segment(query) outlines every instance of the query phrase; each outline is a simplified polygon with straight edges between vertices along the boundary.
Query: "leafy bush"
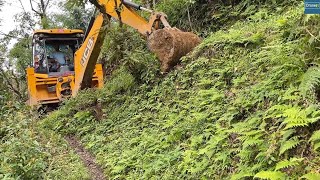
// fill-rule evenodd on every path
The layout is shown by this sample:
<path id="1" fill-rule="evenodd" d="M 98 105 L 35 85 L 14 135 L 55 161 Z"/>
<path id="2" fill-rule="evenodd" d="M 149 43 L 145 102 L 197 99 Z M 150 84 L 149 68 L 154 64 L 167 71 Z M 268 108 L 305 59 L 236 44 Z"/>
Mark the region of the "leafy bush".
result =
<path id="1" fill-rule="evenodd" d="M 243 20 L 247 18 L 261 10 L 265 8 L 274 11 L 280 12 L 286 9 L 284 7 L 293 6 L 298 4 L 302 1 L 296 0 L 283 1 L 279 0 L 246 0 L 242 1 L 238 0 L 229 0 L 225 1 L 213 0 L 172 0 L 170 1 L 162 1 L 157 5 L 157 9 L 166 13 L 170 22 L 172 26 L 175 26 L 185 31 L 193 31 L 197 32 L 202 36 L 206 37 L 212 33 L 221 29 L 227 29 L 239 20 Z"/>
<path id="2" fill-rule="evenodd" d="M 125 67 L 121 67 L 120 69 L 116 70 L 113 74 L 112 79 L 106 84 L 106 88 L 112 93 L 117 93 L 129 91 L 135 84 L 135 80 L 133 76 L 129 73 Z"/>
<path id="3" fill-rule="evenodd" d="M 156 83 L 156 75 L 160 74 L 159 68 L 160 64 L 156 59 L 155 55 L 151 54 L 147 47 L 147 44 L 145 40 L 135 29 L 129 28 L 125 25 L 121 26 L 116 23 L 112 23 L 110 28 L 108 30 L 107 34 L 102 50 L 100 62 L 104 64 L 105 69 L 105 73 L 107 77 L 111 75 L 113 71 L 121 66 L 125 66 L 128 72 L 133 75 L 135 80 L 140 83 Z"/>
<path id="4" fill-rule="evenodd" d="M 88 175 L 80 161 L 73 153 L 67 154 L 66 142 L 62 140 L 61 136 L 56 135 L 50 131 L 43 131 L 37 128 L 37 121 L 31 116 L 25 114 L 31 113 L 20 105 L 16 104 L 2 106 L 0 110 L 0 141 L 1 139 L 0 148 L 0 179 L 52 179 L 71 178 L 75 179 L 82 178 L 88 178 Z"/>

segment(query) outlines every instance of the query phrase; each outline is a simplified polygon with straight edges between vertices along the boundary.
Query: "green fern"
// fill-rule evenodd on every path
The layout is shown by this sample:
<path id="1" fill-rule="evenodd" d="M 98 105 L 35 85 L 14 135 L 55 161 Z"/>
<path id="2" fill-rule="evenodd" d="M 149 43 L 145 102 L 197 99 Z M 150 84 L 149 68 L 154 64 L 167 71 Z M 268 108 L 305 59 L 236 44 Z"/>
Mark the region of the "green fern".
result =
<path id="1" fill-rule="evenodd" d="M 232 174 L 231 180 L 237 180 L 251 177 L 255 174 L 248 172 L 244 171 L 240 171 L 240 172 L 233 175 Z"/>
<path id="2" fill-rule="evenodd" d="M 285 160 L 281 161 L 276 164 L 276 168 L 275 169 L 276 171 L 284 168 L 287 168 L 296 166 L 300 164 L 300 162 L 304 160 L 304 158 L 292 158 L 289 160 Z"/>
<path id="3" fill-rule="evenodd" d="M 280 147 L 280 150 L 279 155 L 281 155 L 287 151 L 297 146 L 300 142 L 300 141 L 297 136 L 290 138 L 289 140 L 284 142 Z"/>
<path id="4" fill-rule="evenodd" d="M 262 144 L 260 143 L 264 143 L 264 140 L 260 139 L 258 138 L 260 137 L 254 136 L 256 137 L 251 137 L 246 139 L 243 143 L 243 149 L 245 149 L 251 146 L 251 147 L 257 145 Z"/>
<path id="5" fill-rule="evenodd" d="M 320 130 L 314 132 L 309 140 L 309 141 L 313 143 L 313 149 L 316 150 L 320 147 Z"/>
<path id="6" fill-rule="evenodd" d="M 319 180 L 320 178 L 320 174 L 318 173 L 312 173 L 314 172 L 303 175 L 300 179 L 315 180 Z"/>
<path id="7" fill-rule="evenodd" d="M 285 130 L 290 128 L 307 126 L 310 124 L 315 122 L 319 120 L 319 117 L 309 117 L 310 113 L 309 109 L 312 109 L 313 107 L 314 106 L 309 107 L 306 109 L 301 109 L 300 107 L 294 106 L 294 107 L 287 109 L 283 112 L 283 115 L 286 117 L 283 123 L 286 124 Z"/>
<path id="8" fill-rule="evenodd" d="M 276 104 L 278 105 L 275 105 L 269 108 L 265 113 L 264 117 L 265 119 L 272 118 L 279 118 L 284 116 L 283 113 L 286 110 L 292 108 L 292 105 L 282 105 Z"/>
<path id="9" fill-rule="evenodd" d="M 294 134 L 295 132 L 295 130 L 293 129 L 287 129 L 289 130 L 284 130 L 280 132 L 282 136 L 282 141 L 285 141 L 290 138 L 290 136 Z"/>
<path id="10" fill-rule="evenodd" d="M 255 175 L 254 178 L 257 178 L 271 180 L 281 180 L 286 178 L 286 175 L 284 173 L 277 171 L 261 171 Z"/>
<path id="11" fill-rule="evenodd" d="M 301 85 L 300 83 L 299 89 L 305 97 L 306 97 L 309 92 L 314 91 L 314 90 L 320 83 L 320 68 L 318 67 L 310 67 L 303 75 L 301 79 Z"/>
<path id="12" fill-rule="evenodd" d="M 313 148 L 315 150 L 319 149 L 320 147 L 320 142 L 316 142 L 318 143 L 314 143 Z"/>
<path id="13" fill-rule="evenodd" d="M 309 140 L 309 141 L 313 142 L 320 141 L 320 130 L 316 131 L 314 131 L 312 135 Z"/>
<path id="14" fill-rule="evenodd" d="M 254 152 L 252 150 L 244 149 L 240 151 L 237 155 L 239 157 L 241 158 L 239 159 L 246 161 L 250 160 L 250 159 L 252 156 Z"/>
<path id="15" fill-rule="evenodd" d="M 300 93 L 299 93 L 298 89 L 294 87 L 289 87 L 291 88 L 287 90 L 283 96 L 282 100 L 283 98 L 283 100 L 294 101 L 299 101 L 297 100 L 301 99 Z"/>

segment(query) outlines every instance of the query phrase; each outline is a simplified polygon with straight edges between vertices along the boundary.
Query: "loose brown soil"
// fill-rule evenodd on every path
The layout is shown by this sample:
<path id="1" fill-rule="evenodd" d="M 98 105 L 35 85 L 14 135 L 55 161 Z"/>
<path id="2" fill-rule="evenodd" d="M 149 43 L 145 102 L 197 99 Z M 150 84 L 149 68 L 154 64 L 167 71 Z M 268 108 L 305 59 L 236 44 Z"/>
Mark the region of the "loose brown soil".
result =
<path id="1" fill-rule="evenodd" d="M 161 69 L 163 72 L 167 72 L 174 66 L 178 63 L 181 57 L 189 53 L 195 47 L 202 41 L 198 36 L 193 33 L 189 32 L 183 32 L 176 28 L 165 28 L 154 31 L 149 37 L 148 40 L 148 46 L 150 50 L 156 54 L 159 59 L 161 63 Z"/>
<path id="2" fill-rule="evenodd" d="M 66 139 L 66 140 L 69 144 L 79 156 L 80 158 L 88 169 L 91 175 L 91 179 L 94 180 L 106 180 L 106 177 L 104 176 L 102 168 L 95 162 L 95 160 L 94 156 L 85 149 L 84 148 L 78 140 L 73 136 L 68 136 L 64 138 Z"/>

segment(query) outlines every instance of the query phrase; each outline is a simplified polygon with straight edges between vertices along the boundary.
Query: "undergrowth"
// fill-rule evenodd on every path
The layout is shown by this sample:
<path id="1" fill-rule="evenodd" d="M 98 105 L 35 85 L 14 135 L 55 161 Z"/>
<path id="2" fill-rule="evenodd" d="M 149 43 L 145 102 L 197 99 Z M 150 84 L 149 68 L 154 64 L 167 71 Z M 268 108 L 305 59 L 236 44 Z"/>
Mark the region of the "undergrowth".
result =
<path id="1" fill-rule="evenodd" d="M 162 11 L 166 13 L 169 21 L 172 26 L 175 26 L 185 31 L 191 31 L 196 32 L 203 37 L 206 37 L 212 33 L 222 29 L 226 30 L 232 25 L 238 21 L 245 19 L 254 14 L 262 9 L 267 9 L 271 11 L 279 13 L 283 12 L 286 6 L 293 6 L 297 5 L 302 1 L 298 0 L 285 0 L 287 1 L 279 0 L 172 0 L 170 1 L 161 1 L 157 4 L 156 8 L 158 11 Z"/>
<path id="2" fill-rule="evenodd" d="M 226 30 L 217 31 L 203 41 L 190 56 L 184 57 L 181 67 L 166 75 L 163 79 L 152 80 L 151 85 L 145 81 L 136 81 L 135 76 L 125 63 L 119 63 L 116 69 L 109 78 L 104 89 L 83 91 L 78 97 L 68 101 L 57 111 L 53 113 L 41 123 L 42 127 L 56 131 L 62 134 L 76 134 L 89 150 L 96 155 L 98 161 L 103 167 L 107 176 L 113 179 L 248 179 L 256 178 L 265 179 L 320 179 L 319 162 L 320 134 L 319 123 L 320 113 L 318 101 L 319 97 L 319 17 L 314 15 L 303 15 L 303 4 L 286 7 L 282 12 L 263 8 L 245 19 L 234 24 Z M 145 78 L 155 78 L 153 75 Z"/>
<path id="3" fill-rule="evenodd" d="M 31 113 L 24 107 L 18 104 L 9 103 L 2 106 L 0 110 L 0 179 L 71 179 L 89 179 L 88 173 L 82 164 L 80 159 L 72 152 L 60 135 L 58 135 L 52 131 L 45 130 L 38 128 L 37 121 Z"/>

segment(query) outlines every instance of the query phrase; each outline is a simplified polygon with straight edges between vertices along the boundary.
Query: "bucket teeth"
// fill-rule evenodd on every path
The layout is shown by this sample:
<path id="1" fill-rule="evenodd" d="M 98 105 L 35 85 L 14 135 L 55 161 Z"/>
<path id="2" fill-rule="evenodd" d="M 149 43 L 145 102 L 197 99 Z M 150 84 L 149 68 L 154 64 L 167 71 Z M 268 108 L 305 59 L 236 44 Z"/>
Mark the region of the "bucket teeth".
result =
<path id="1" fill-rule="evenodd" d="M 189 32 L 184 32 L 174 27 L 175 28 L 166 28 L 157 30 L 152 33 L 148 38 L 148 46 L 150 50 L 156 54 L 160 61 L 161 65 L 161 72 L 167 72 L 174 66 L 178 63 L 181 57 L 189 53 L 195 47 L 202 41 L 196 34 Z"/>

